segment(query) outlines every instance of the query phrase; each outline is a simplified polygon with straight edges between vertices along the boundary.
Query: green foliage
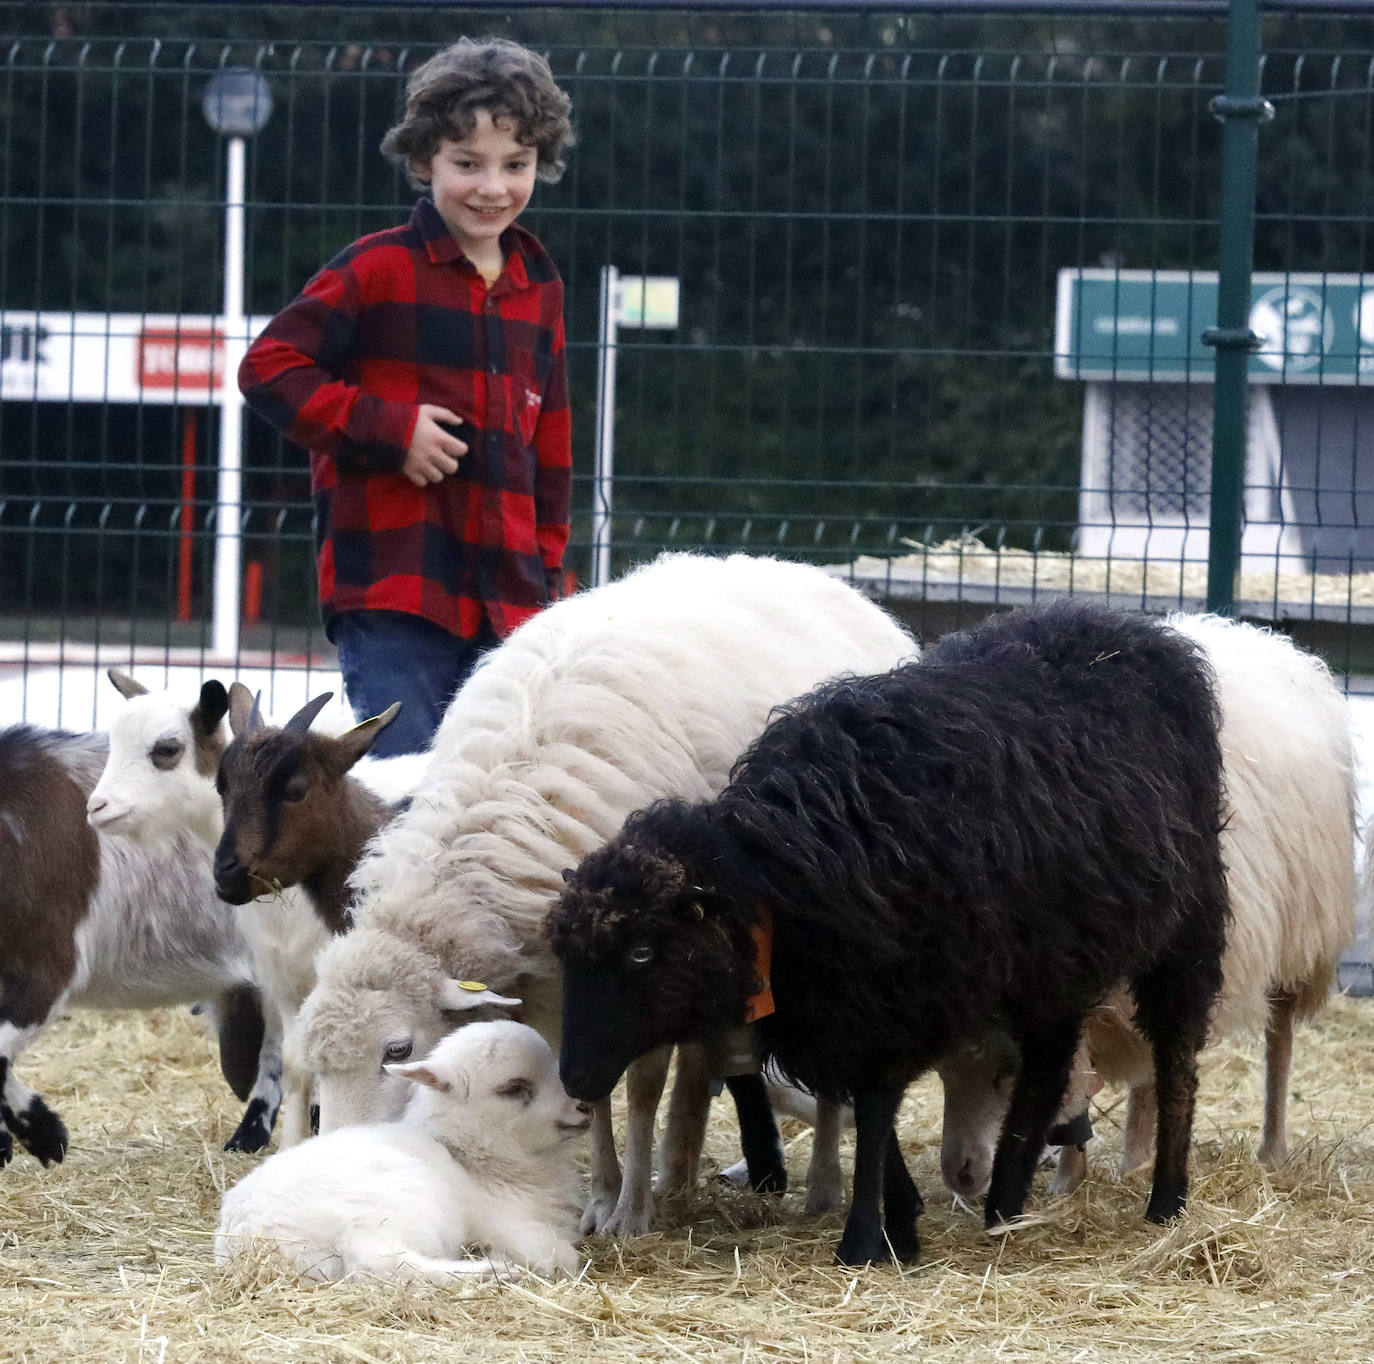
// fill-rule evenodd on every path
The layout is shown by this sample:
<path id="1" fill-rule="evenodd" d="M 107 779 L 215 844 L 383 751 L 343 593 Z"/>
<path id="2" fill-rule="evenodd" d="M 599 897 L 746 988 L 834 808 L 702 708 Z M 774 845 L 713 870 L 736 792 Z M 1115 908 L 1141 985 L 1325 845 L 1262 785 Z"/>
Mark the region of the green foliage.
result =
<path id="1" fill-rule="evenodd" d="M 1107 263 L 1162 269 L 1215 268 L 1220 128 L 1206 107 L 1223 82 L 1224 27 L 1197 19 L 948 14 L 447 9 L 421 6 L 0 4 L 12 42 L 0 86 L 0 293 L 5 307 L 214 313 L 221 291 L 222 148 L 198 112 L 204 82 L 221 65 L 252 65 L 269 77 L 276 108 L 250 153 L 249 311 L 271 313 L 324 261 L 358 235 L 401 220 L 412 193 L 376 150 L 402 99 L 405 72 L 459 33 L 501 32 L 543 49 L 572 95 L 579 141 L 564 181 L 539 188 L 529 216 L 566 276 L 582 526 L 591 497 L 598 278 L 603 265 L 682 279 L 682 325 L 675 334 L 622 333 L 617 421 L 617 532 L 648 544 L 677 535 L 770 537 L 773 547 L 832 552 L 986 523 L 1014 543 L 1066 542 L 1076 517 L 1081 391 L 1052 377 L 1055 284 L 1060 268 Z M 1371 192 L 1370 25 L 1311 17 L 1268 20 L 1265 88 L 1281 98 L 1279 118 L 1262 131 L 1256 265 L 1272 269 L 1367 270 Z M 160 433 L 158 449 L 116 447 L 107 416 L 71 410 L 59 435 L 112 473 L 106 526 L 177 503 L 175 441 Z M 45 498 L 67 477 L 28 417 L 0 412 L 0 547 L 22 498 Z M 304 456 L 250 426 L 250 487 L 264 517 L 289 508 L 293 554 L 309 552 Z M 1355 95 L 1308 98 L 1339 87 Z M 161 568 L 147 590 L 166 590 Z"/>

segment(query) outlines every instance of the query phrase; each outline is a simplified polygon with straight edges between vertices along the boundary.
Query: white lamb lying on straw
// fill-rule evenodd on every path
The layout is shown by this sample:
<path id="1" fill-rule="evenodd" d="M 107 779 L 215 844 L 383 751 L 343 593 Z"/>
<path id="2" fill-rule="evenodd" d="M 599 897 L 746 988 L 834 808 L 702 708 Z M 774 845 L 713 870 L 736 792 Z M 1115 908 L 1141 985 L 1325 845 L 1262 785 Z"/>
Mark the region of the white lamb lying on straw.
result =
<path id="1" fill-rule="evenodd" d="M 388 1071 L 417 1085 L 399 1122 L 342 1127 L 275 1154 L 225 1193 L 215 1248 L 216 1263 L 223 1264 L 258 1243 L 271 1243 L 310 1277 L 332 1281 L 361 1275 L 387 1279 L 516 1278 L 524 1265 L 542 1275 L 576 1271 L 579 1198 L 570 1140 L 589 1126 L 591 1109 L 568 1098 L 559 1081 L 555 1057 L 546 1042 L 528 1025 L 499 1020 L 470 1024 L 444 1038 L 423 1061 L 387 1066 Z M 488 1253 L 480 1258 L 460 1258 L 465 1247 L 480 1247 Z"/>

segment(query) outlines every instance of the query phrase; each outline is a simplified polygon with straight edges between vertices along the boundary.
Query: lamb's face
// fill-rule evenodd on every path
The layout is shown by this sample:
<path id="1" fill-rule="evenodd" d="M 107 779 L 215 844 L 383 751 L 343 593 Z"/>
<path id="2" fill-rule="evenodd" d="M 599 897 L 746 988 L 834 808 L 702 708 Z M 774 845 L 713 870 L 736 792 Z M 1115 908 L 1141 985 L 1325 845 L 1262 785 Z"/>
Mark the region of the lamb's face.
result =
<path id="1" fill-rule="evenodd" d="M 366 927 L 332 940 L 316 959 L 318 981 L 295 1020 L 288 1042 L 294 1061 L 317 1078 L 321 1132 L 358 1123 L 396 1120 L 410 1097 L 412 1086 L 385 1068 L 425 1058 L 473 1010 L 512 1007 L 521 1001 L 496 994 L 475 982 L 450 980 L 424 952 Z"/>
<path id="2" fill-rule="evenodd" d="M 538 1157 L 554 1150 L 586 1130 L 591 1120 L 591 1108 L 570 1098 L 559 1081 L 556 1060 L 547 1042 L 529 1027 L 509 1020 L 469 1024 L 442 1040 L 423 1062 L 393 1068 L 397 1075 L 424 1085 L 432 1092 L 415 1100 L 430 1109 L 442 1108 L 453 1122 L 480 1144 Z"/>

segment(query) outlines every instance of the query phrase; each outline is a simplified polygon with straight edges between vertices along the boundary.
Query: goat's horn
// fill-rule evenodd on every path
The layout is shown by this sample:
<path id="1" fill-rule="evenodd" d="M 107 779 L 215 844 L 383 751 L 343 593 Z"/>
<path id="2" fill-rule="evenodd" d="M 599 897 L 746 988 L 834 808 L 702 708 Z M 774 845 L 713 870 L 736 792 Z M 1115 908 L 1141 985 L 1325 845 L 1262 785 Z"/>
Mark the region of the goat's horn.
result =
<path id="1" fill-rule="evenodd" d="M 113 667 L 107 670 L 107 677 L 125 699 L 131 699 L 136 696 L 147 694 L 148 690 L 144 685 L 137 681 L 124 671 Z"/>
<path id="2" fill-rule="evenodd" d="M 313 699 L 300 709 L 287 723 L 284 727 L 288 732 L 305 733 L 322 708 L 331 700 L 334 694 L 331 690 Z"/>

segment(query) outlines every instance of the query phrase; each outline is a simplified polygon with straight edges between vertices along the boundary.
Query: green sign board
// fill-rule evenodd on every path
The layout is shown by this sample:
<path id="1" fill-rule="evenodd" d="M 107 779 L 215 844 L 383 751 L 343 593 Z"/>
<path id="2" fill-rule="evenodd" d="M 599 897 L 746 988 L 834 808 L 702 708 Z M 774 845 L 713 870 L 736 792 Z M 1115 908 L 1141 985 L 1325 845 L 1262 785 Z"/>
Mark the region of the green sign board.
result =
<path id="1" fill-rule="evenodd" d="M 1211 382 L 1214 376 L 1214 351 L 1200 340 L 1205 329 L 1216 326 L 1217 278 L 1215 272 L 1067 269 L 1059 272 L 1056 314 L 1055 374 L 1070 379 Z M 1249 328 L 1263 339 L 1249 361 L 1250 380 L 1264 383 L 1341 384 L 1374 383 L 1374 274 L 1258 273 L 1253 276 Z"/>

